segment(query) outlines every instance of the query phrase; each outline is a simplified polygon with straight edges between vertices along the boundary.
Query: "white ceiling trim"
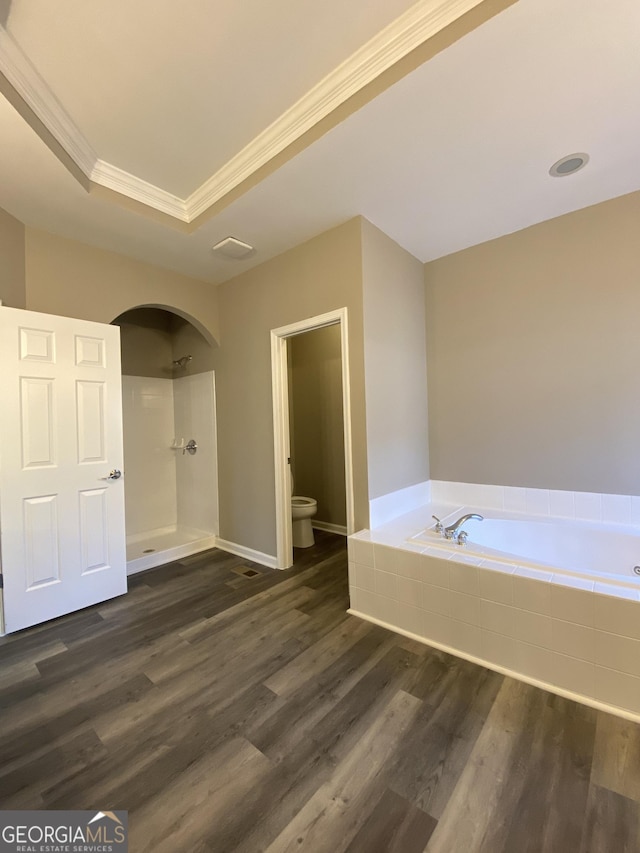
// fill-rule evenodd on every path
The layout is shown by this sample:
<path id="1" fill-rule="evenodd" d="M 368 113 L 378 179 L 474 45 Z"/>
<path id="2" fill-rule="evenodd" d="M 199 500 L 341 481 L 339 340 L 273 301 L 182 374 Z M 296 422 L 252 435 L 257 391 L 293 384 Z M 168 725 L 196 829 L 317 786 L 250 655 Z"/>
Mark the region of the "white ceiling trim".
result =
<path id="1" fill-rule="evenodd" d="M 0 71 L 82 171 L 90 180 L 187 224 L 202 214 L 361 90 L 419 46 L 479 4 L 484 0 L 419 0 L 410 9 L 381 31 L 327 76 L 184 200 L 121 169 L 100 159 L 18 44 L 4 28 L 0 27 Z"/>
<path id="2" fill-rule="evenodd" d="M 321 81 L 185 200 L 190 219 L 195 219 L 267 163 L 333 111 L 420 45 L 466 13 L 480 4 L 483 0 L 420 0 L 402 15 L 381 31 Z"/>
<path id="3" fill-rule="evenodd" d="M 96 153 L 68 115 L 47 84 L 14 39 L 4 28 L 0 26 L 0 71 L 18 94 L 27 104 L 85 175 L 89 178 L 98 158 Z"/>
<path id="4" fill-rule="evenodd" d="M 183 222 L 188 223 L 190 219 L 184 200 L 144 180 L 102 160 L 97 160 L 89 176 L 94 183 L 115 191 L 145 205 L 153 208 Z"/>
<path id="5" fill-rule="evenodd" d="M 87 178 L 95 183 L 117 192 L 184 222 L 189 222 L 184 200 L 121 169 L 98 158 L 96 153 L 57 99 L 45 81 L 13 38 L 4 28 L 0 26 L 0 71 L 72 159 Z"/>

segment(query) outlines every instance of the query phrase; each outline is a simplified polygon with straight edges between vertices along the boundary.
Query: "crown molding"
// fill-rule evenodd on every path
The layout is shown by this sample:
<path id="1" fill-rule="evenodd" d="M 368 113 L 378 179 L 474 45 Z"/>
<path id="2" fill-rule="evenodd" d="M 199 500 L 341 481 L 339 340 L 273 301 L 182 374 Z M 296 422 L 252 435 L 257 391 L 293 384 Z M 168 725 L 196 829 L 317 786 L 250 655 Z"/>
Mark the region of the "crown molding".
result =
<path id="1" fill-rule="evenodd" d="M 95 183 L 112 190 L 188 224 L 190 220 L 184 200 L 138 177 L 102 160 L 97 160 L 90 174 L 90 179 Z"/>
<path id="2" fill-rule="evenodd" d="M 14 39 L 4 28 L 0 26 L 0 71 L 17 93 L 67 153 L 85 176 L 91 181 L 168 215 L 182 222 L 189 222 L 184 200 L 125 171 L 99 158 L 89 143 L 57 99 L 46 82 Z"/>
<path id="3" fill-rule="evenodd" d="M 96 153 L 68 115 L 53 93 L 48 85 L 10 34 L 0 25 L 0 71 L 18 94 L 72 159 L 85 176 L 89 178 L 98 158 Z"/>
<path id="4" fill-rule="evenodd" d="M 185 223 L 191 223 L 267 164 L 361 90 L 421 45 L 468 12 L 482 4 L 485 0 L 420 0 L 381 31 L 321 81 L 198 188 L 186 200 L 100 159 L 21 48 L 8 32 L 0 25 L 0 72 L 89 180 Z"/>
<path id="5" fill-rule="evenodd" d="M 481 0 L 420 0 L 406 12 L 381 31 L 315 86 L 186 199 L 190 222 L 203 213 L 363 88 L 427 40 L 480 4 Z"/>

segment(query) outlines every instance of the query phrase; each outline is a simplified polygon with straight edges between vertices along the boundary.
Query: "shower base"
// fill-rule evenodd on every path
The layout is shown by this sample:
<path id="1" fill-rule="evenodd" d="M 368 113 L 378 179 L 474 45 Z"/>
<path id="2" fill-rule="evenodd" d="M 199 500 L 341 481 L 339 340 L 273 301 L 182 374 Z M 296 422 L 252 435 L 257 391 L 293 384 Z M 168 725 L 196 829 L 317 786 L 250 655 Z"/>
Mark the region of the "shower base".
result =
<path id="1" fill-rule="evenodd" d="M 138 534 L 127 536 L 126 546 L 127 560 L 127 574 L 129 575 L 198 553 L 216 546 L 216 535 L 210 532 L 179 526 L 172 526 L 148 531 Z"/>

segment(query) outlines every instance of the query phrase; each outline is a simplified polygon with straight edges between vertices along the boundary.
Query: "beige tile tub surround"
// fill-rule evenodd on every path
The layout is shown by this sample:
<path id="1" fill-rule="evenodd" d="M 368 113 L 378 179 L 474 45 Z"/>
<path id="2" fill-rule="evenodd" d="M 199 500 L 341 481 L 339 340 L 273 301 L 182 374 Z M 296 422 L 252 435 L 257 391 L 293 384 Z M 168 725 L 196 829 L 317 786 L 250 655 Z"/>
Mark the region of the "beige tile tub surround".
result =
<path id="1" fill-rule="evenodd" d="M 631 587 L 615 587 L 595 581 L 581 581 L 580 586 L 567 586 L 573 579 L 511 564 L 454 555 L 437 548 L 421 548 L 405 541 L 407 529 L 431 508 L 424 508 L 378 531 L 362 531 L 348 539 L 351 612 L 433 645 L 556 692 L 634 719 L 640 717 L 640 593 Z M 394 528 L 398 542 L 392 543 Z"/>

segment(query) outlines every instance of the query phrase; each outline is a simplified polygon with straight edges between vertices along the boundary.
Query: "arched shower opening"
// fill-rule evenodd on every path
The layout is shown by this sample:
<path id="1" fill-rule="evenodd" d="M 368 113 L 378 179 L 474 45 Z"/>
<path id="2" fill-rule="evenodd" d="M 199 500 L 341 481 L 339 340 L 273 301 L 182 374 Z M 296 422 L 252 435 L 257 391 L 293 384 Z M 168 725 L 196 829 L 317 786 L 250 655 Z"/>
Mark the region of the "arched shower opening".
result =
<path id="1" fill-rule="evenodd" d="M 214 346 L 190 319 L 166 308 L 145 306 L 128 310 L 112 321 L 121 331 L 123 402 L 125 507 L 127 542 L 127 561 L 129 574 L 194 554 L 214 546 L 218 532 L 218 511 L 214 357 Z"/>

